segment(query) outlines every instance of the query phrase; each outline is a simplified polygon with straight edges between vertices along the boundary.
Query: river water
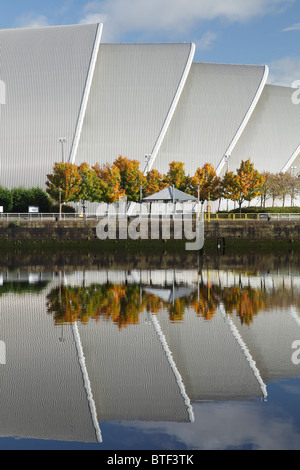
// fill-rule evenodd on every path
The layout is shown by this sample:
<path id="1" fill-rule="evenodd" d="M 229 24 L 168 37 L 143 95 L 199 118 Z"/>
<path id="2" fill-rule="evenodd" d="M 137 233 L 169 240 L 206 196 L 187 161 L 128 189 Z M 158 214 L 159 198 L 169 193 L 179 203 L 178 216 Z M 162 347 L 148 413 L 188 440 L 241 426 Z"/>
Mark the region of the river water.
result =
<path id="1" fill-rule="evenodd" d="M 287 263 L 271 269 L 230 266 L 230 259 L 224 267 L 200 266 L 142 267 L 64 267 L 55 271 L 23 266 L 12 269 L 4 268 L 0 275 L 0 449 L 168 450 L 235 449 L 300 449 L 300 351 L 300 274 L 298 265 Z"/>

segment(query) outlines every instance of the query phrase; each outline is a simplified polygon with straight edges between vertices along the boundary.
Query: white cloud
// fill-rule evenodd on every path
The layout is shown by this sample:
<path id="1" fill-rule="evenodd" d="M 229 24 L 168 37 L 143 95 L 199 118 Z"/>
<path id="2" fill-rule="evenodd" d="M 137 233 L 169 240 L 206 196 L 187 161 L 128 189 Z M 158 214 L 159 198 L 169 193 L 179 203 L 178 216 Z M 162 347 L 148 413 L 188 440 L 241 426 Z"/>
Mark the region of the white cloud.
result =
<path id="1" fill-rule="evenodd" d="M 268 83 L 287 86 L 292 86 L 293 82 L 300 80 L 300 57 L 290 57 L 288 56 L 274 61 L 269 64 L 270 73 L 269 74 Z"/>
<path id="2" fill-rule="evenodd" d="M 198 41 L 197 46 L 200 50 L 207 50 L 211 48 L 213 44 L 217 37 L 218 36 L 214 33 L 210 31 L 208 31 L 201 37 L 202 38 Z"/>
<path id="3" fill-rule="evenodd" d="M 262 15 L 276 11 L 280 7 L 288 5 L 295 0 L 242 0 L 199 0 L 105 0 L 89 2 L 85 5 L 80 23 L 89 23 L 97 21 L 104 23 L 103 35 L 105 40 L 116 40 L 131 32 L 146 32 L 185 33 L 195 26 L 200 21 L 210 20 L 221 18 L 231 21 L 236 21 L 240 22 L 248 20 L 258 15 Z"/>
<path id="4" fill-rule="evenodd" d="M 146 434 L 158 433 L 163 432 L 179 442 L 184 444 L 188 449 L 211 450 L 239 449 L 248 446 L 258 450 L 299 449 L 300 441 L 300 435 L 291 418 L 287 417 L 285 419 L 270 412 L 270 408 L 261 406 L 261 404 L 236 402 L 221 402 L 217 403 L 193 403 L 193 409 L 195 416 L 195 422 L 186 424 L 180 423 L 131 423 L 135 428 Z"/>
<path id="5" fill-rule="evenodd" d="M 28 14 L 18 17 L 16 21 L 16 25 L 19 27 L 24 28 L 29 28 L 44 27 L 49 25 L 48 19 L 45 15 L 41 15 L 33 13 L 28 13 Z"/>
<path id="6" fill-rule="evenodd" d="M 295 24 L 283 29 L 282 31 L 286 32 L 291 31 L 295 31 L 300 30 L 300 23 L 297 23 Z"/>

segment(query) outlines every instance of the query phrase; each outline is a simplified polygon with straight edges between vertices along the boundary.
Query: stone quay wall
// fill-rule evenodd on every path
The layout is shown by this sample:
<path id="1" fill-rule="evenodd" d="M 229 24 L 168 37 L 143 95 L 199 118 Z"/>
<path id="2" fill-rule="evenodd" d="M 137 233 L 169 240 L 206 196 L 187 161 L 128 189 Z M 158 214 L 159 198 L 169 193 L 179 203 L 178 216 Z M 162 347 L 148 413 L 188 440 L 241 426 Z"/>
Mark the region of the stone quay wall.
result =
<path id="1" fill-rule="evenodd" d="M 28 221 L 30 220 L 0 221 L 0 240 L 21 241 L 65 241 L 63 242 L 72 241 L 97 240 L 101 243 L 97 236 L 96 232 L 97 220 L 67 220 L 63 221 L 45 220 Z M 300 221 L 234 220 L 213 220 L 204 222 L 204 239 L 210 240 L 222 238 L 226 240 L 291 240 L 295 241 L 300 240 Z M 174 239 L 174 230 L 173 223 L 171 220 L 170 233 L 170 238 Z M 162 232 L 162 222 L 160 222 L 160 235 L 163 239 Z M 151 232 L 149 228 L 149 239 L 151 239 Z"/>

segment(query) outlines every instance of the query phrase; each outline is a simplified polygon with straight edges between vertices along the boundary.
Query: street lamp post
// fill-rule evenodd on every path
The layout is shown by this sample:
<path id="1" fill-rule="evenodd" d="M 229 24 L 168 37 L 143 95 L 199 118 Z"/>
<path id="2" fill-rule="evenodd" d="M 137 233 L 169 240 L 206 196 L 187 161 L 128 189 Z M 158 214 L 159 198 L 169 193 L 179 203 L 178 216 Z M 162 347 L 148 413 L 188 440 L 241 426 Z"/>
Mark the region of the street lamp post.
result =
<path id="1" fill-rule="evenodd" d="M 62 151 L 62 163 L 66 163 L 64 161 L 64 143 L 66 143 L 66 138 L 61 137 L 60 139 L 59 137 L 59 142 L 61 143 Z"/>
<path id="2" fill-rule="evenodd" d="M 67 139 L 64 137 L 60 137 L 59 140 L 60 144 L 61 142 L 62 156 L 62 163 L 66 163 L 64 161 L 64 143 L 66 143 Z M 59 188 L 59 219 L 60 221 L 62 217 L 61 212 L 62 214 L 61 192 L 61 188 Z"/>
<path id="3" fill-rule="evenodd" d="M 224 158 L 225 162 L 227 165 L 227 173 L 229 170 L 229 161 L 230 155 L 225 155 Z"/>
<path id="4" fill-rule="evenodd" d="M 62 212 L 61 207 L 61 188 L 59 188 L 59 219 L 60 221 L 62 217 L 61 216 Z"/>
<path id="5" fill-rule="evenodd" d="M 291 169 L 291 175 L 292 177 L 296 177 L 297 175 L 297 168 L 296 166 L 292 166 Z M 291 197 L 292 202 L 292 206 L 294 206 L 294 196 Z"/>
<path id="6" fill-rule="evenodd" d="M 151 154 L 146 154 L 145 157 L 146 165 L 145 169 L 146 171 L 151 155 Z"/>
<path id="7" fill-rule="evenodd" d="M 293 177 L 296 173 L 297 167 L 296 166 L 292 166 L 291 169 L 291 173 Z"/>
<path id="8" fill-rule="evenodd" d="M 227 165 L 227 173 L 229 170 L 229 161 L 230 155 L 225 155 L 224 158 L 225 162 Z M 229 204 L 228 199 L 227 200 L 227 212 L 228 214 L 229 206 L 228 208 Z"/>

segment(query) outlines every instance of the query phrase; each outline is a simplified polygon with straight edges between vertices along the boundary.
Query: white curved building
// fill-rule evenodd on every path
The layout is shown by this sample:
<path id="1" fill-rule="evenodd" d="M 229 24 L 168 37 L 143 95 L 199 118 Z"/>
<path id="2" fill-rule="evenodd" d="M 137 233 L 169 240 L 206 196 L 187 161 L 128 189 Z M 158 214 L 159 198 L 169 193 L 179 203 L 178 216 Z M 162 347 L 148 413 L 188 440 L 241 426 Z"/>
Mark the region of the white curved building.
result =
<path id="1" fill-rule="evenodd" d="M 45 186 L 46 177 L 56 161 L 85 162 L 91 164 L 112 162 L 120 155 L 140 161 L 140 169 L 146 172 L 153 167 L 164 174 L 172 161 L 184 161 L 187 174 L 193 174 L 198 167 L 209 161 L 221 175 L 227 164 L 234 171 L 241 161 L 250 158 L 258 170 L 287 171 L 300 164 L 300 107 L 292 103 L 293 88 L 267 85 L 268 66 L 194 63 L 195 47 L 194 43 L 174 44 L 101 44 L 102 24 L 94 24 L 6 30 L 0 30 L 0 78 L 5 87 L 5 98 L 1 99 L 0 138 L 0 185 L 5 187 L 24 186 Z"/>
<path id="2" fill-rule="evenodd" d="M 239 137 L 243 131 L 260 97 L 267 78 L 268 71 L 267 67 L 259 66 L 228 65 L 216 64 L 193 63 L 188 80 L 175 114 L 154 166 L 161 171 L 166 171 L 168 162 L 173 160 L 185 162 L 187 172 L 191 174 L 199 167 L 208 162 L 221 172 L 225 155 L 231 154 Z"/>
<path id="3" fill-rule="evenodd" d="M 266 85 L 262 93 L 261 97 L 245 130 L 241 136 L 232 154 L 232 164 L 235 169 L 239 164 L 240 159 L 245 160 L 253 155 L 253 160 L 256 168 L 260 171 L 271 171 L 275 173 L 282 171 L 288 171 L 291 166 L 299 166 L 300 145 L 300 106 L 293 104 L 292 99 L 293 90 L 287 87 L 270 85 Z"/>

